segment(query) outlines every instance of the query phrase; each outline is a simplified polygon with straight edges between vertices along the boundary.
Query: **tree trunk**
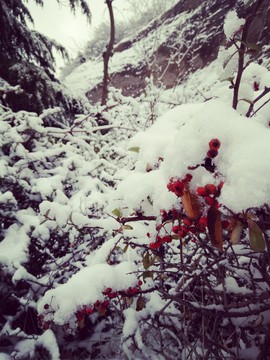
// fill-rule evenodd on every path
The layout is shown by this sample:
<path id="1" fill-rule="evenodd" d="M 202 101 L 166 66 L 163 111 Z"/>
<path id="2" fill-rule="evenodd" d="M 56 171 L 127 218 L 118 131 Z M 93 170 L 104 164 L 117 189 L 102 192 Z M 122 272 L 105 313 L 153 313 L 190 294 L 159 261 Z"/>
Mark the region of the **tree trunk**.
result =
<path id="1" fill-rule="evenodd" d="M 115 24 L 113 11 L 112 2 L 114 0 L 106 0 L 106 3 L 109 11 L 110 21 L 110 39 L 106 50 L 103 54 L 104 70 L 103 80 L 102 93 L 102 100 L 101 105 L 106 105 L 108 97 L 109 74 L 108 68 L 109 62 L 109 60 L 113 53 L 113 47 L 115 39 Z"/>

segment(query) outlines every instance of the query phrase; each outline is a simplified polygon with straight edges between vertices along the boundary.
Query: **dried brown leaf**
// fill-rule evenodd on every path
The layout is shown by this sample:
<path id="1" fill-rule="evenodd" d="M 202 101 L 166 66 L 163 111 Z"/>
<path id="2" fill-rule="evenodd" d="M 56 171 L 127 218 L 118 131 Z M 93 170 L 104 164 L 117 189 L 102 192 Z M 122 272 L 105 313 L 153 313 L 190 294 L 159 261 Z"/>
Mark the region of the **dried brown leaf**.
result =
<path id="1" fill-rule="evenodd" d="M 221 215 L 220 211 L 216 209 L 214 205 L 213 204 L 208 211 L 207 220 L 207 225 L 212 245 L 215 246 L 221 253 L 223 250 L 223 239 L 222 228 Z"/>
<path id="2" fill-rule="evenodd" d="M 231 245 L 235 245 L 239 243 L 241 238 L 241 234 L 243 229 L 243 225 L 239 220 L 233 219 L 235 220 L 234 224 L 232 228 L 230 239 L 230 242 L 233 244 Z"/>
<path id="3" fill-rule="evenodd" d="M 184 190 L 184 193 L 182 197 L 181 198 L 183 207 L 188 218 L 193 219 L 194 219 L 198 218 L 201 214 L 201 205 L 199 201 L 199 199 L 196 194 L 190 192 L 190 190 L 188 186 L 186 186 Z"/>

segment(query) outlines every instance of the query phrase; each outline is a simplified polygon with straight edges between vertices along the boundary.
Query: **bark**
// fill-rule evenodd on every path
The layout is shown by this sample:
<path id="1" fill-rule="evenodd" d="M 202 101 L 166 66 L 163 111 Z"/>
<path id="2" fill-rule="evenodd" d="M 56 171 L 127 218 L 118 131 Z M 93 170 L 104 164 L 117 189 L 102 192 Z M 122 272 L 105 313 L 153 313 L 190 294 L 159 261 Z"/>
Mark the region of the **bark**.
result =
<path id="1" fill-rule="evenodd" d="M 113 0 L 106 0 L 106 3 L 109 11 L 110 23 L 110 37 L 109 42 L 107 46 L 107 48 L 103 55 L 104 69 L 103 81 L 102 90 L 102 100 L 101 105 L 106 105 L 108 97 L 109 74 L 109 62 L 110 58 L 113 54 L 113 49 L 115 38 L 115 24 L 112 3 Z"/>

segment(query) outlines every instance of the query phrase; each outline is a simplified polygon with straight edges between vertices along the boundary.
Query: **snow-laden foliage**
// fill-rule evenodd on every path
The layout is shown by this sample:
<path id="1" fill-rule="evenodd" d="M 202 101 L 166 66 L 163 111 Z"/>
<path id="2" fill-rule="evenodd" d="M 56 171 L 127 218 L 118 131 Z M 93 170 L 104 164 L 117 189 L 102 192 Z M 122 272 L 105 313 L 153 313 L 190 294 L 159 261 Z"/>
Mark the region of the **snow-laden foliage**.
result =
<path id="1" fill-rule="evenodd" d="M 71 97 L 63 86 L 59 83 L 55 77 L 55 52 L 59 53 L 66 59 L 68 59 L 68 54 L 64 47 L 55 41 L 32 29 L 33 19 L 25 1 L 21 0 L 2 0 L 0 4 L 0 24 L 1 28 L 0 47 L 0 76 L 13 87 L 18 85 L 22 88 L 20 92 L 6 92 L 3 99 L 0 91 L 0 102 L 10 107 L 15 111 L 23 110 L 34 111 L 40 114 L 43 110 L 49 107 L 61 106 L 62 113 L 71 116 L 82 112 L 84 108 L 82 101 L 77 97 Z M 71 0 L 67 2 L 74 13 L 79 6 L 84 13 L 90 20 L 90 10 L 85 0 Z M 36 4 L 42 6 L 43 0 L 35 0 Z"/>
<path id="2" fill-rule="evenodd" d="M 5 107 L 0 106 L 0 152 L 1 205 L 0 280 L 1 304 L 0 357 L 23 359 L 110 359 L 170 359 L 182 357 L 188 359 L 213 358 L 264 359 L 268 357 L 268 336 L 270 323 L 269 282 L 269 172 L 269 72 L 262 65 L 250 63 L 251 55 L 246 48 L 240 88 L 234 86 L 240 70 L 233 58 L 240 54 L 231 50 L 241 43 L 241 23 L 235 14 L 229 14 L 226 23 L 226 34 L 233 42 L 220 51 L 219 62 L 191 76 L 187 83 L 169 92 L 155 88 L 149 78 L 147 93 L 136 99 L 128 98 L 111 89 L 111 97 L 106 109 L 97 106 L 86 116 L 77 117 L 72 126 L 43 127 L 47 117 L 53 117 L 57 109 L 50 109 L 38 116 L 34 113 L 24 112 L 15 113 Z M 184 95 L 189 103 L 170 109 L 175 101 Z M 199 83 L 206 101 L 198 101 L 201 94 L 191 92 Z M 238 99 L 236 109 L 232 108 L 234 96 Z M 218 76 L 229 81 L 218 82 Z M 218 75 L 213 75 L 213 69 L 218 70 Z M 98 126 L 103 122 L 110 125 Z"/>

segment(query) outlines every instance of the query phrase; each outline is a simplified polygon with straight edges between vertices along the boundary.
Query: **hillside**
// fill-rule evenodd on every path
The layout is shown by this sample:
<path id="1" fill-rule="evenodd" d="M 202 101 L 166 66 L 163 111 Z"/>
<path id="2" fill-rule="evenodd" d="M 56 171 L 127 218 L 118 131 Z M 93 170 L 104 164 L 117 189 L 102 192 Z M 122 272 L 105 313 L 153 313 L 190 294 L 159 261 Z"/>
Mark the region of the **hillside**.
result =
<path id="1" fill-rule="evenodd" d="M 125 39 L 115 45 L 113 56 L 110 63 L 110 73 L 111 85 L 115 88 L 120 90 L 124 96 L 139 96 L 147 86 L 147 78 L 152 77 L 154 83 L 157 87 L 174 88 L 183 83 L 189 76 L 213 63 L 217 57 L 220 46 L 225 44 L 225 38 L 223 30 L 223 24 L 225 16 L 235 5 L 235 1 L 221 0 L 213 0 L 205 2 L 197 1 L 181 1 L 152 22 L 130 39 Z M 74 93 L 86 94 L 91 102 L 95 103 L 100 99 L 103 66 L 102 57 L 94 61 L 88 61 L 79 66 L 76 70 L 65 79 L 65 85 Z M 254 19 L 248 35 L 247 42 L 261 49 L 260 56 L 261 61 L 266 58 L 265 54 L 269 51 L 269 34 L 267 30 L 270 25 L 269 7 L 267 5 L 265 11 Z M 245 11 L 239 3 L 239 14 L 244 16 Z"/>

